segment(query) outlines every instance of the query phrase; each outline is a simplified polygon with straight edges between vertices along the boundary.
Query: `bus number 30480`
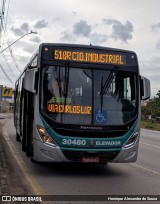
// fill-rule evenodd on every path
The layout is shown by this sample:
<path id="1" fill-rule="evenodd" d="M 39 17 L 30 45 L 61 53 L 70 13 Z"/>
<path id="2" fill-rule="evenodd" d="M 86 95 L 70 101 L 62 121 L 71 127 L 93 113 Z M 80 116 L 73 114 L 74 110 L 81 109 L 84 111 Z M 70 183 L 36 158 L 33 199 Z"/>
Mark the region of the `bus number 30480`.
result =
<path id="1" fill-rule="evenodd" d="M 73 139 L 63 139 L 62 142 L 63 145 L 81 145 L 85 146 L 86 145 L 86 141 L 85 140 L 81 140 L 77 139 L 79 140 L 75 139 L 71 140 Z"/>

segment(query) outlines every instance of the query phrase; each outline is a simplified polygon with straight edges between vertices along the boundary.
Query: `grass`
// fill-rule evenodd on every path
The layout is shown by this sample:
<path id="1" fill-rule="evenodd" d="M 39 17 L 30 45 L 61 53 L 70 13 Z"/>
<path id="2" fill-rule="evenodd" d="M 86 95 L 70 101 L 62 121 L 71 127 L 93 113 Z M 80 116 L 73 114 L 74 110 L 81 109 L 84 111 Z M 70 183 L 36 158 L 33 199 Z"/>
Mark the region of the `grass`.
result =
<path id="1" fill-rule="evenodd" d="M 141 123 L 141 128 L 149 129 L 153 130 L 157 130 L 160 131 L 160 123 L 159 123 L 155 121 L 146 121 L 142 120 Z"/>

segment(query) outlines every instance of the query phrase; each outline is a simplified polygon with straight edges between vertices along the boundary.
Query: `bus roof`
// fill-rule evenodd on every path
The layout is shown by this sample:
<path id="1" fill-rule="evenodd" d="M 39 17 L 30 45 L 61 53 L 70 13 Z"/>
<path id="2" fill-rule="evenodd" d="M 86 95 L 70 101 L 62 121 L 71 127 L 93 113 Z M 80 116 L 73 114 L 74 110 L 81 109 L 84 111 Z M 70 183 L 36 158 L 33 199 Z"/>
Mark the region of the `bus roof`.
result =
<path id="1" fill-rule="evenodd" d="M 81 63 L 86 63 L 105 64 L 124 65 L 133 66 L 137 66 L 138 62 L 137 57 L 135 52 L 126 50 L 107 47 L 89 45 L 75 44 L 54 43 L 41 43 L 39 47 L 39 53 L 41 53 L 40 56 L 42 60 L 51 60 L 64 62 Z"/>
<path id="2" fill-rule="evenodd" d="M 63 47 L 66 48 L 66 47 L 70 48 L 74 48 L 89 49 L 94 49 L 106 51 L 120 52 L 133 54 L 137 55 L 136 54 L 134 51 L 122 49 L 116 48 L 106 47 L 102 46 L 98 46 L 90 44 L 91 45 L 77 44 L 61 43 L 41 43 L 39 46 L 40 49 L 42 49 L 42 47 L 47 46 L 59 47 Z"/>

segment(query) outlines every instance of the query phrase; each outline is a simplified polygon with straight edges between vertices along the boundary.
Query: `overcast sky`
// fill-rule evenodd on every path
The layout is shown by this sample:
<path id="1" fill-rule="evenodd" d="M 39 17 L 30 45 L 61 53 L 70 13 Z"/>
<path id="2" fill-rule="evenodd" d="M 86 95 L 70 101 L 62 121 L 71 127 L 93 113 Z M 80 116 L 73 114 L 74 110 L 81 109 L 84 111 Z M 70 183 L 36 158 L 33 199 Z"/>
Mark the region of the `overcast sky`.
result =
<path id="1" fill-rule="evenodd" d="M 12 59 L 8 50 L 4 52 L 6 58 L 10 66 L 9 68 L 2 53 L 0 57 L 1 63 L 11 79 L 14 82 L 25 65 L 38 46 L 42 42 L 56 42 L 88 44 L 119 48 L 135 51 L 138 56 L 141 75 L 142 75 L 150 79 L 152 95 L 154 97 L 160 88 L 160 0 L 76 0 L 23 0 L 10 0 L 10 4 L 8 4 L 9 0 L 6 0 L 4 20 L 7 20 L 6 25 L 7 33 L 2 32 L 1 45 L 3 50 L 6 46 L 6 36 L 7 34 L 11 43 L 32 30 L 38 32 L 38 35 L 28 35 L 12 46 L 12 52 L 14 55 L 14 60 Z M 0 69 L 0 76 L 1 84 L 8 86 L 13 86 L 3 73 Z M 8 11 L 8 18 L 7 15 L 7 9 Z"/>

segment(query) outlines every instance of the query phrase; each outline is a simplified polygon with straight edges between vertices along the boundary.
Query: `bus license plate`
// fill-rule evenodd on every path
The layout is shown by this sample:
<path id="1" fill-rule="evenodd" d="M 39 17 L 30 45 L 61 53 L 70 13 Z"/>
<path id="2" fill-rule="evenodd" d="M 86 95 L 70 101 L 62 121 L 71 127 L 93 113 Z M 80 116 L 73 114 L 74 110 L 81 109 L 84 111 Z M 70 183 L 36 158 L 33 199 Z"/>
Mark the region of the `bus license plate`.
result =
<path id="1" fill-rule="evenodd" d="M 82 160 L 82 162 L 87 163 L 99 163 L 100 160 L 99 157 L 83 157 Z"/>

